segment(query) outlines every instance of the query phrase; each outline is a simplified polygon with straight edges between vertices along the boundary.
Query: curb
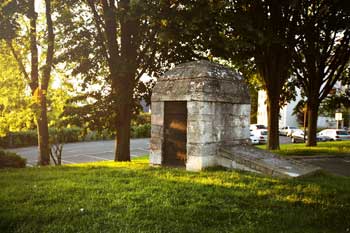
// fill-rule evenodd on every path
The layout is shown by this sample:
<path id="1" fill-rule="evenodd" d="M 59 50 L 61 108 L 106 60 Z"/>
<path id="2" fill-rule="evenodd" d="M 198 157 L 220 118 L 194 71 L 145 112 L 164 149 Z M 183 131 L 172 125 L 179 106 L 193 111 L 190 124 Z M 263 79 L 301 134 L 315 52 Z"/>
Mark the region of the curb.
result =
<path id="1" fill-rule="evenodd" d="M 285 158 L 292 159 L 300 160 L 305 159 L 319 159 L 336 158 L 350 158 L 350 155 L 325 155 L 323 156 L 316 155 L 312 156 L 285 156 Z"/>

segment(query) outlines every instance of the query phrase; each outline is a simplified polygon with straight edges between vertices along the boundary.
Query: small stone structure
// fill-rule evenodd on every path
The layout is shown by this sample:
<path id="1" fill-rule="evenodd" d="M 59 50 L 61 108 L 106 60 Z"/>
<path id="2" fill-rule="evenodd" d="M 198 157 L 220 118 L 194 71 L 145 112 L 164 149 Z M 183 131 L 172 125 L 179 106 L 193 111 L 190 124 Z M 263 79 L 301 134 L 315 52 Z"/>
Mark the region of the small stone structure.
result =
<path id="1" fill-rule="evenodd" d="M 258 149 L 250 145 L 249 135 L 250 103 L 249 90 L 242 77 L 226 67 L 206 61 L 196 61 L 179 65 L 165 74 L 157 83 L 153 90 L 152 101 L 152 118 L 150 162 L 153 165 L 182 166 L 188 170 L 197 171 L 210 166 L 221 166 L 233 169 L 238 169 L 280 177 L 289 178 L 305 176 L 317 172 L 320 168 L 284 158 L 270 152 Z"/>
<path id="2" fill-rule="evenodd" d="M 217 158 L 220 147 L 229 147 L 235 145 L 249 144 L 250 104 L 249 90 L 242 76 L 221 65 L 206 61 L 196 61 L 179 65 L 166 73 L 158 81 L 153 90 L 152 101 L 152 119 L 150 163 L 154 165 L 185 166 L 187 170 L 200 170 L 207 167 L 218 165 Z"/>

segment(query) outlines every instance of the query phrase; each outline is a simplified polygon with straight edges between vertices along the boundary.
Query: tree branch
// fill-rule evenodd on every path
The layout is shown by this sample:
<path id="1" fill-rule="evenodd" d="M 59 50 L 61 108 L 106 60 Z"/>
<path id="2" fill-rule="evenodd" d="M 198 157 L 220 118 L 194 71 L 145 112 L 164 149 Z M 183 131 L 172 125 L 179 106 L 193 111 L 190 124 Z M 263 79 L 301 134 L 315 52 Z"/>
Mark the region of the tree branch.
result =
<path id="1" fill-rule="evenodd" d="M 142 72 L 137 73 L 137 76 L 135 80 L 138 81 L 141 77 L 144 74 L 151 64 L 155 57 L 155 55 L 157 50 L 155 47 L 152 52 L 152 53 L 148 59 L 148 60 L 145 64 L 145 65 L 141 71 Z"/>
<path id="2" fill-rule="evenodd" d="M 37 38 L 36 26 L 37 28 L 36 22 L 37 18 L 37 14 L 35 11 L 35 0 L 30 0 L 29 3 L 29 11 L 28 13 L 30 21 L 30 33 L 29 31 L 30 41 L 31 61 L 31 74 L 30 76 L 31 80 L 31 84 L 30 86 L 33 94 L 39 85 L 38 63 L 38 57 Z"/>
<path id="3" fill-rule="evenodd" d="M 116 11 L 114 3 L 114 0 L 112 0 L 109 2 L 106 0 L 101 0 L 102 4 L 103 14 L 105 24 L 105 31 L 107 46 L 109 53 L 109 60 L 108 58 L 109 67 L 112 67 L 118 65 L 117 62 L 118 57 L 119 59 L 119 49 L 116 32 L 117 33 Z"/>
<path id="4" fill-rule="evenodd" d="M 51 14 L 51 0 L 45 0 L 45 11 L 47 28 L 48 32 L 47 39 L 48 45 L 46 59 L 46 63 L 44 67 L 43 68 L 43 75 L 41 85 L 41 89 L 43 90 L 47 90 L 50 78 L 53 63 L 54 47 L 54 35 L 52 19 Z"/>
<path id="5" fill-rule="evenodd" d="M 24 65 L 22 60 L 21 59 L 19 55 L 13 46 L 12 41 L 10 40 L 6 40 L 6 43 L 9 48 L 10 48 L 11 52 L 17 63 L 21 72 L 24 76 L 29 85 L 31 85 L 31 80 L 28 73 L 27 72 Z"/>
<path id="6" fill-rule="evenodd" d="M 104 55 L 107 60 L 107 62 L 110 62 L 110 56 L 108 50 L 106 46 L 106 40 L 102 33 L 101 24 L 105 31 L 106 30 L 105 26 L 102 21 L 100 16 L 98 13 L 94 3 L 93 0 L 87 0 L 87 2 L 93 14 L 94 18 L 94 20 L 98 35 L 98 39 L 97 41 L 100 45 L 101 46 L 103 51 L 102 51 Z"/>

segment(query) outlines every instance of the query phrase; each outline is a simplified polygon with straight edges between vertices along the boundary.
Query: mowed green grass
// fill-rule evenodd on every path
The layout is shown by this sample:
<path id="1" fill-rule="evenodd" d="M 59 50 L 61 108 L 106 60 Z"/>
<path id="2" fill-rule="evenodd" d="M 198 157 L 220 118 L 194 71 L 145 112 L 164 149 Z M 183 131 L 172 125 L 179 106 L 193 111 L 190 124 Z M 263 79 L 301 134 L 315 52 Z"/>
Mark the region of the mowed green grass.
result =
<path id="1" fill-rule="evenodd" d="M 339 155 L 337 156 L 349 155 L 350 157 L 350 141 L 331 141 L 329 142 L 318 142 L 316 147 L 308 147 L 304 144 L 306 143 L 285 144 L 281 144 L 280 146 L 280 150 L 274 151 L 272 152 L 274 152 L 281 155 L 290 156 L 312 156 L 316 155 L 320 156 L 327 155 Z M 262 149 L 266 149 L 266 145 L 258 145 L 257 147 Z"/>
<path id="2" fill-rule="evenodd" d="M 76 232 L 92 233 L 97 232 L 161 232 L 168 233 L 209 232 L 213 233 L 232 232 L 296 232 L 332 232 L 337 233 L 350 231 L 350 179 L 323 174 L 296 180 L 281 180 L 245 172 L 227 171 L 220 169 L 213 169 L 197 173 L 173 168 L 159 168 L 149 167 L 147 157 L 128 163 L 102 162 L 59 167 L 35 168 L 0 170 L 0 232 L 21 232 L 25 233 L 54 232 Z"/>

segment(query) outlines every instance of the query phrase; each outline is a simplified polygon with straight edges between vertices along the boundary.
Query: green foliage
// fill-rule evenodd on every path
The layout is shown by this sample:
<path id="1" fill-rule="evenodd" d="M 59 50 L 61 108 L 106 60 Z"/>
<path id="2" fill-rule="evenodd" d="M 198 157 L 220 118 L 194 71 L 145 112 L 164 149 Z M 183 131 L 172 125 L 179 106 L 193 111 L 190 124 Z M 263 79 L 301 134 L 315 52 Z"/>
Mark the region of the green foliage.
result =
<path id="1" fill-rule="evenodd" d="M 0 147 L 7 148 L 21 147 L 32 146 L 37 145 L 38 138 L 36 130 L 29 130 L 27 131 L 15 132 L 11 132 L 7 133 L 5 137 L 0 137 Z M 74 142 L 83 141 L 84 137 L 83 136 L 82 130 L 79 128 L 65 128 L 61 130 L 53 128 L 49 129 L 49 131 L 51 139 L 55 136 L 56 138 L 62 142 Z"/>
<path id="2" fill-rule="evenodd" d="M 151 122 L 151 115 L 152 114 L 148 113 L 141 112 L 141 113 L 135 116 L 134 117 L 132 121 L 132 125 L 139 125 L 150 124 Z"/>
<path id="3" fill-rule="evenodd" d="M 4 42 L 0 41 L 0 94 L 0 136 L 4 136 L 7 132 L 14 131 L 18 131 L 32 129 L 34 126 L 34 115 L 30 108 L 32 101 L 30 94 L 26 88 L 26 84 L 18 68 L 17 64 L 15 60 L 6 46 Z"/>
<path id="4" fill-rule="evenodd" d="M 19 171 L 14 170 L 0 171 L 0 187 L 2 187 L 0 195 L 0 232 L 5 233 L 78 232 L 114 232 L 133 233 L 137 232 L 168 233 L 200 232 L 205 233 L 230 232 L 235 233 L 268 233 L 275 232 L 294 233 L 298 232 L 313 233 L 325 232 L 330 233 L 346 232 L 350 225 L 349 206 L 350 178 L 336 177 L 322 174 L 317 176 L 295 180 L 280 180 L 247 172 L 227 171 L 219 169 L 194 173 L 182 169 L 156 168 L 149 167 L 148 159 L 138 159 L 130 163 L 120 162 L 102 162 L 59 167 L 31 168 Z"/>
<path id="5" fill-rule="evenodd" d="M 131 137 L 134 138 L 150 138 L 151 134 L 151 114 L 149 113 L 141 113 L 133 117 L 131 124 Z"/>
<path id="6" fill-rule="evenodd" d="M 294 74 L 296 78 L 296 85 L 298 85 L 303 95 L 307 96 L 308 116 L 308 140 L 307 144 L 310 146 L 316 145 L 316 132 L 319 107 L 322 102 L 329 94 L 337 82 L 348 77 L 344 74 L 347 67 L 349 67 L 350 55 L 350 9 L 343 7 L 349 3 L 345 0 L 323 0 L 321 1 L 301 1 L 301 8 L 298 31 L 298 42 L 294 48 L 292 65 Z"/>
<path id="7" fill-rule="evenodd" d="M 304 128 L 304 119 L 306 108 L 305 110 L 306 105 L 306 101 L 303 99 L 301 99 L 296 105 L 293 109 L 293 113 L 292 114 L 296 116 L 298 124 L 303 126 Z M 306 127 L 307 125 L 307 116 L 306 118 Z"/>
<path id="8" fill-rule="evenodd" d="M 115 135 L 108 130 L 93 131 L 82 128 L 76 127 L 69 128 L 49 128 L 50 139 L 50 143 L 68 143 L 85 141 L 106 140 L 110 140 L 115 138 Z M 0 147 L 5 148 L 15 148 L 20 147 L 33 146 L 37 145 L 37 130 L 29 130 L 27 131 L 13 132 L 9 132 L 4 136 L 0 137 Z M 133 124 L 131 128 L 131 138 L 149 138 L 151 131 L 151 126 L 149 122 L 144 124 Z M 140 123 L 147 122 L 147 115 L 144 117 L 140 117 Z"/>
<path id="9" fill-rule="evenodd" d="M 123 8 L 122 3 L 110 8 L 111 17 L 115 12 L 115 26 L 106 31 L 106 24 L 102 6 L 103 2 L 93 1 L 66 1 L 56 5 L 58 14 L 56 23 L 60 29 L 57 33 L 57 45 L 62 52 L 56 60 L 71 72 L 71 76 L 83 80 L 80 85 L 85 93 L 70 100 L 76 105 L 66 107 L 64 115 L 68 121 L 80 127 L 86 127 L 90 130 L 100 130 L 107 129 L 111 131 L 115 130 L 117 117 L 116 106 L 121 103 L 116 101 L 116 96 L 121 95 L 124 88 L 112 93 L 113 88 L 120 86 L 127 87 L 128 85 L 120 84 L 112 86 L 112 82 L 118 82 L 123 79 L 125 84 L 132 78 L 133 100 L 129 107 L 136 116 L 139 111 L 139 103 L 142 98 L 149 104 L 153 82 L 145 84 L 138 79 L 144 74 L 154 77 L 158 77 L 172 65 L 191 60 L 206 57 L 204 43 L 212 33 L 216 33 L 215 24 L 212 19 L 215 15 L 213 9 L 216 4 L 210 1 L 148 1 L 130 1 L 130 7 Z M 117 37 L 109 43 L 106 42 L 106 33 L 112 30 L 118 31 L 110 37 Z M 132 26 L 121 27 L 124 21 L 132 21 Z M 113 67 L 118 67 L 115 72 L 111 72 L 111 62 Z M 113 54 L 116 58 L 112 62 L 108 60 Z M 121 45 L 121 43 L 130 41 L 130 45 Z M 110 44 L 114 44 L 114 49 L 108 48 Z M 97 91 L 90 86 L 98 86 Z M 134 58 L 126 58 L 127 54 Z M 93 9 L 97 10 L 93 15 Z M 127 65 L 122 63 L 127 61 Z M 130 73 L 127 77 L 123 76 Z"/>
<path id="10" fill-rule="evenodd" d="M 149 124 L 137 125 L 135 125 L 131 126 L 131 137 L 134 138 L 149 138 L 151 135 L 151 124 L 147 123 Z"/>
<path id="11" fill-rule="evenodd" d="M 76 127 L 71 127 L 73 128 L 51 128 L 49 129 L 50 139 L 52 139 L 53 142 L 66 143 L 83 141 L 83 136 L 82 131 L 80 128 Z"/>
<path id="12" fill-rule="evenodd" d="M 26 165 L 26 160 L 15 153 L 3 151 L 4 150 L 0 150 L 0 168 L 24 168 Z"/>
<path id="13" fill-rule="evenodd" d="M 15 132 L 9 132 L 5 135 L 7 136 L 0 137 L 0 147 L 5 148 L 21 147 L 38 145 L 37 144 L 38 139 L 37 136 L 37 132 L 34 130 L 27 130 L 29 131 Z"/>
<path id="14" fill-rule="evenodd" d="M 16 33 L 16 31 L 19 27 L 18 23 L 16 21 L 16 14 L 15 14 L 18 10 L 17 1 L 15 0 L 3 0 L 1 1 L 0 2 L 0 29 L 1 27 L 0 34 L 0 40 L 3 39 L 11 39 L 15 37 Z"/>
<path id="15" fill-rule="evenodd" d="M 337 111 L 343 112 L 344 114 L 344 118 L 347 117 L 345 113 L 349 111 L 350 109 L 350 88 L 343 90 L 338 90 L 334 93 L 328 95 L 322 102 L 320 106 L 320 110 L 319 111 L 324 115 L 333 117 Z M 349 81 L 347 82 L 350 82 L 350 76 L 348 77 Z"/>
<path id="16" fill-rule="evenodd" d="M 252 123 L 250 124 L 257 123 L 257 119 L 258 105 L 258 91 L 255 89 L 251 87 L 250 88 L 251 105 L 250 122 Z"/>

